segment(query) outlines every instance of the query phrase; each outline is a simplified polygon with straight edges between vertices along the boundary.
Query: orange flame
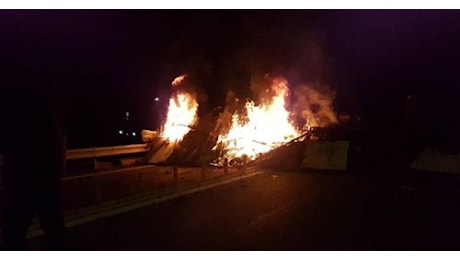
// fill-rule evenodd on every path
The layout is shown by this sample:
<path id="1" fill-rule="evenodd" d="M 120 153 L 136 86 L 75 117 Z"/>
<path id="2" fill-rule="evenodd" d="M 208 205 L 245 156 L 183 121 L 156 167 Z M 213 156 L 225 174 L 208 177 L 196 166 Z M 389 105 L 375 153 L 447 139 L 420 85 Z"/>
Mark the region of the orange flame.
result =
<path id="1" fill-rule="evenodd" d="M 163 126 L 160 136 L 165 139 L 172 143 L 177 143 L 181 141 L 184 137 L 191 129 L 192 126 L 197 123 L 197 119 L 198 104 L 195 97 L 195 94 L 183 91 L 176 91 L 170 99 L 169 102 L 168 112 L 166 121 Z M 186 75 L 181 75 L 183 76 L 176 77 L 172 83 L 173 86 L 180 84 L 184 79 Z"/>
<path id="2" fill-rule="evenodd" d="M 286 79 L 273 79 L 271 87 L 275 95 L 265 102 L 257 106 L 251 101 L 246 102 L 245 107 L 247 115 L 245 122 L 238 120 L 241 116 L 236 113 L 233 114 L 230 130 L 225 134 L 218 135 L 218 145 L 223 146 L 226 151 L 226 156 L 230 159 L 238 157 L 247 156 L 252 160 L 261 154 L 269 151 L 287 142 L 300 135 L 300 133 L 292 124 L 289 119 L 289 113 L 285 107 L 285 101 L 289 91 Z"/>
<path id="3" fill-rule="evenodd" d="M 187 74 L 183 74 L 183 75 L 178 76 L 173 80 L 171 84 L 173 85 L 171 86 L 176 86 L 183 82 L 184 79 L 186 78 Z"/>

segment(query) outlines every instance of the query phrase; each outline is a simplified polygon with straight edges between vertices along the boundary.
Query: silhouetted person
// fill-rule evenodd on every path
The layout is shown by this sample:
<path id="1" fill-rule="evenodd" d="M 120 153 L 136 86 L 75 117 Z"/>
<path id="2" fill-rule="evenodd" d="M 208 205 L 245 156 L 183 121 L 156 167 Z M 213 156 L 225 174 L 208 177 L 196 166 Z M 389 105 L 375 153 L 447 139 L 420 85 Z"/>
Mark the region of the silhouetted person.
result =
<path id="1" fill-rule="evenodd" d="M 63 249 L 64 241 L 64 225 L 61 207 L 61 180 L 65 159 L 65 151 L 53 108 L 44 90 L 43 83 L 32 80 L 19 79 L 19 83 L 9 84 L 3 84 L 1 91 L 2 112 L 1 125 L 3 132 L 1 138 L 2 139 L 4 160 L 3 179 L 5 194 L 4 225 L 2 235 L 3 248 L 7 250 L 20 250 L 24 249 L 26 233 L 33 217 L 38 216 L 41 226 L 45 232 L 48 244 L 48 249 L 53 250 Z"/>

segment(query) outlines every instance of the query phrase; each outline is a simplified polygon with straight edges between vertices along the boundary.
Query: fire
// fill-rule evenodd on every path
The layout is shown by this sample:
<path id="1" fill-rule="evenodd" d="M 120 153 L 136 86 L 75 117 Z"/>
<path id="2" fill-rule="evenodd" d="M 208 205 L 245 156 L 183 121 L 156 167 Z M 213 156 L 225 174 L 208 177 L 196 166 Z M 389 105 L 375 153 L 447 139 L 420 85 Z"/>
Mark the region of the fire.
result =
<path id="1" fill-rule="evenodd" d="M 194 93 L 187 92 L 183 90 L 177 90 L 172 96 L 169 101 L 168 113 L 167 116 L 166 121 L 163 126 L 160 136 L 168 141 L 172 143 L 177 143 L 181 141 L 184 137 L 191 129 L 192 126 L 197 123 L 197 118 L 198 104 L 195 97 Z M 173 86 L 177 86 L 184 80 L 186 75 L 181 75 L 183 76 L 176 77 L 172 83 Z"/>
<path id="2" fill-rule="evenodd" d="M 295 102 L 289 105 L 292 111 L 287 110 L 287 99 L 289 95 L 289 88 L 287 80 L 283 78 L 272 78 L 266 77 L 262 80 L 251 82 L 261 84 L 251 84 L 251 90 L 259 94 L 257 102 L 249 100 L 243 106 L 232 92 L 228 92 L 227 101 L 228 105 L 215 123 L 214 128 L 209 135 L 206 140 L 196 140 L 195 144 L 184 143 L 184 146 L 197 145 L 202 146 L 200 141 L 204 142 L 213 141 L 215 145 L 213 150 L 219 150 L 220 154 L 217 163 L 226 158 L 237 164 L 247 159 L 254 160 L 259 156 L 283 145 L 305 134 L 305 130 L 312 126 L 325 127 L 337 123 L 336 115 L 333 110 L 334 93 L 317 90 L 309 86 L 297 87 L 294 92 Z M 174 91 L 170 98 L 166 120 L 160 131 L 159 135 L 162 139 L 162 145 L 150 162 L 162 162 L 168 158 L 198 122 L 198 96 L 191 86 L 186 84 L 186 74 L 175 78 L 171 83 Z M 208 127 L 205 118 L 203 125 L 196 127 L 197 131 L 202 131 Z M 296 124 L 303 127 L 297 129 L 292 121 L 293 117 L 297 120 Z"/>
<path id="3" fill-rule="evenodd" d="M 223 146 L 228 159 L 246 156 L 252 160 L 259 155 L 282 145 L 300 135 L 300 133 L 289 120 L 290 113 L 286 108 L 286 99 L 289 93 L 288 85 L 286 79 L 273 79 L 270 88 L 267 92 L 271 90 L 274 94 L 259 105 L 255 105 L 253 101 L 246 102 L 245 107 L 246 116 L 241 115 L 235 112 L 232 116 L 231 126 L 227 134 L 218 135 L 218 146 Z M 246 120 L 238 120 L 243 117 Z"/>
<path id="4" fill-rule="evenodd" d="M 188 74 L 184 74 L 179 76 L 178 76 L 173 80 L 171 84 L 173 85 L 171 86 L 176 86 L 180 84 L 182 81 L 183 83 L 183 81 L 187 75 Z"/>

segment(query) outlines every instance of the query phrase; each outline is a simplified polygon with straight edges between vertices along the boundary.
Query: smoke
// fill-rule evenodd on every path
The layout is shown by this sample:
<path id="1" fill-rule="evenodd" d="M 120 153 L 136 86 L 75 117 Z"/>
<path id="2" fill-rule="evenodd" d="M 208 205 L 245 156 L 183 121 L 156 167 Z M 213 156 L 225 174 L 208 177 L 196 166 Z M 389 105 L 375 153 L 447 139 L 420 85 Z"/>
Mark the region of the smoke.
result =
<path id="1" fill-rule="evenodd" d="M 336 124 L 338 123 L 336 115 L 333 108 L 333 104 L 335 97 L 335 91 L 333 91 L 327 87 L 314 87 L 310 85 L 302 85 L 294 90 L 294 96 L 296 100 L 293 107 L 293 112 L 296 118 L 300 118 L 303 120 L 302 125 L 307 128 L 314 127 L 326 127 L 332 124 Z"/>
<path id="2" fill-rule="evenodd" d="M 216 138 L 219 134 L 227 132 L 230 128 L 232 123 L 232 117 L 235 112 L 237 112 L 237 114 L 241 114 L 240 111 L 243 111 L 244 106 L 244 102 L 241 102 L 241 101 L 236 95 L 233 91 L 228 91 L 225 100 L 226 101 L 225 108 L 219 115 L 214 128 L 213 133 L 213 134 Z"/>
<path id="3" fill-rule="evenodd" d="M 181 75 L 174 78 L 171 82 L 171 96 L 177 104 L 178 100 L 176 94 L 181 92 L 189 94 L 193 99 L 197 101 L 201 108 L 206 107 L 208 100 L 208 96 L 205 89 L 200 86 L 197 82 L 196 75 L 189 73 Z"/>
<path id="4" fill-rule="evenodd" d="M 312 127 L 325 127 L 338 123 L 337 117 L 333 105 L 336 95 L 335 91 L 326 86 L 310 84 L 303 84 L 298 87 L 286 91 L 284 95 L 287 100 L 293 100 L 292 105 L 286 107 L 290 112 L 290 117 L 296 124 L 300 130 L 300 128 L 308 129 Z M 250 89 L 254 100 L 256 104 L 269 104 L 282 88 L 279 88 L 278 84 L 287 86 L 288 82 L 283 77 L 274 77 L 267 74 L 263 75 L 258 75 L 251 78 Z M 228 91 L 226 97 L 226 103 L 225 108 L 218 117 L 213 133 L 217 135 L 225 133 L 230 129 L 233 115 L 237 115 L 239 120 L 243 123 L 247 119 L 246 116 L 245 104 L 248 99 L 240 98 L 232 91 Z"/>
<path id="5" fill-rule="evenodd" d="M 195 106 L 195 102 L 198 104 L 203 103 L 203 101 L 198 99 L 197 88 L 191 83 L 187 74 L 182 75 L 178 76 L 172 80 L 171 84 L 172 88 L 172 92 L 170 98 L 170 102 L 174 103 L 175 107 L 180 107 L 182 106 L 180 98 L 184 96 L 180 94 L 185 94 L 189 96 L 191 100 L 187 100 L 186 105 L 187 105 L 186 109 L 191 110 Z M 168 113 L 170 113 L 170 108 L 168 106 Z"/>
<path id="6" fill-rule="evenodd" d="M 334 111 L 333 105 L 336 95 L 335 91 L 331 90 L 328 86 L 324 86 L 309 84 L 310 85 L 303 84 L 293 89 L 293 97 L 294 103 L 290 108 L 292 118 L 297 122 L 299 126 L 306 128 L 315 127 L 326 127 L 332 124 L 338 123 L 336 115 Z M 280 88 L 276 88 L 278 84 L 289 84 L 283 77 L 275 77 L 265 74 L 266 75 L 252 77 L 251 80 L 250 88 L 255 98 L 256 102 L 266 104 L 276 95 Z M 289 92 L 285 92 L 285 97 L 288 98 Z M 276 82 L 276 84 L 271 83 Z"/>
<path id="7" fill-rule="evenodd" d="M 256 103 L 263 104 L 267 104 L 272 101 L 273 97 L 278 95 L 280 91 L 284 91 L 284 88 L 280 86 L 287 86 L 288 84 L 286 80 L 282 77 L 276 77 L 266 74 L 262 76 L 261 75 L 257 76 L 251 78 L 250 89 L 253 94 Z M 287 90 L 284 97 L 287 97 L 288 92 Z"/>
<path id="8" fill-rule="evenodd" d="M 214 132 L 216 135 L 227 132 L 230 128 L 232 123 L 232 119 L 233 115 L 237 115 L 239 121 L 243 123 L 247 121 L 247 110 L 245 109 L 245 105 L 246 101 L 251 100 L 255 100 L 257 104 L 263 103 L 267 104 L 271 98 L 275 95 L 274 90 L 271 86 L 271 80 L 270 75 L 267 74 L 263 75 L 259 75 L 251 77 L 250 84 L 250 90 L 252 94 L 253 98 L 248 100 L 249 97 L 243 98 L 239 98 L 235 92 L 231 90 L 227 92 L 225 100 L 225 109 L 220 114 L 217 120 Z"/>

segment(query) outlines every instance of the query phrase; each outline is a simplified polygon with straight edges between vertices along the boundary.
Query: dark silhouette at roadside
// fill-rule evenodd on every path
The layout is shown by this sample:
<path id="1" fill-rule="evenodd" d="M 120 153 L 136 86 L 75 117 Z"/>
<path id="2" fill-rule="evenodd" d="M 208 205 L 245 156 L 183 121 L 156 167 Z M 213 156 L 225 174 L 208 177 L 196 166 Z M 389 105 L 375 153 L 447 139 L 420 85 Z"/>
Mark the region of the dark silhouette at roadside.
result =
<path id="1" fill-rule="evenodd" d="M 49 94 L 46 90 L 44 82 L 28 78 L 29 75 L 24 75 L 22 79 L 17 77 L 13 84 L 3 82 L 1 92 L 2 113 L 1 124 L 2 132 L 1 136 L 2 150 L 4 156 L 3 181 L 5 193 L 5 207 L 2 211 L 4 221 L 1 242 L 4 250 L 24 250 L 27 230 L 33 218 L 38 217 L 41 226 L 45 232 L 48 244 L 46 249 L 53 250 L 59 250 L 64 248 L 64 224 L 61 203 L 61 179 L 65 163 L 65 152 L 63 139 L 57 123 L 56 110 L 53 106 Z"/>

